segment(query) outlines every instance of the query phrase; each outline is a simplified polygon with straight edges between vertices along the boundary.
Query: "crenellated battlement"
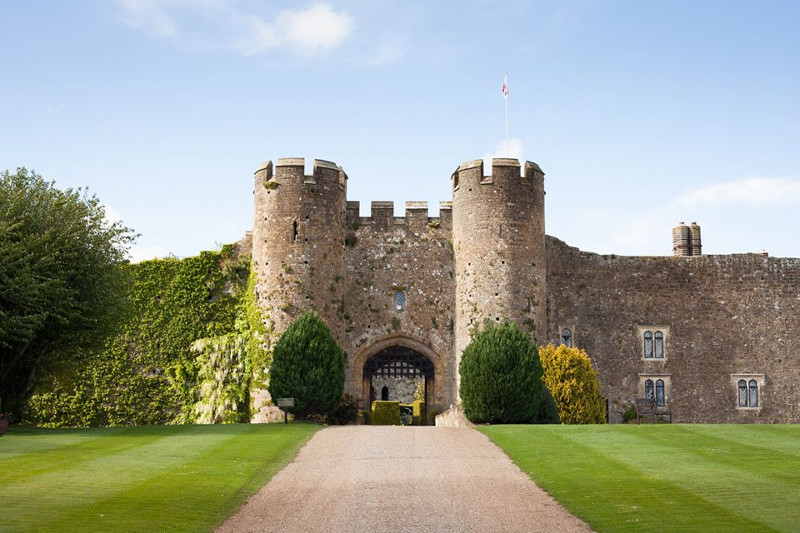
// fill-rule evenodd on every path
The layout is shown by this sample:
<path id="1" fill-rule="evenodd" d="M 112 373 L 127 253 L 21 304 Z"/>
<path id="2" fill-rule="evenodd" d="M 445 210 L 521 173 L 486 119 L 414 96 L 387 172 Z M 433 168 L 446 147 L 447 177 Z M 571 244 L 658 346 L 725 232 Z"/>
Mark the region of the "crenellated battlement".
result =
<path id="1" fill-rule="evenodd" d="M 535 186 L 537 179 L 543 180 L 544 173 L 536 163 L 526 160 L 524 167 L 524 172 L 519 160 L 512 158 L 492 158 L 492 172 L 488 175 L 484 173 L 484 160 L 480 159 L 462 163 L 454 172 L 451 177 L 453 190 L 458 190 L 464 183 L 468 186 L 477 185 L 504 184 L 512 184 L 511 179 L 522 185 Z"/>
<path id="2" fill-rule="evenodd" d="M 307 185 L 337 185 L 342 189 L 346 189 L 347 176 L 342 167 L 333 162 L 319 159 L 314 159 L 312 174 L 305 174 L 305 158 L 279 158 L 273 169 L 272 161 L 266 161 L 259 166 L 255 174 L 257 181 L 261 181 L 263 185 L 270 187 L 266 182 L 271 182 L 278 186 L 283 182 L 295 182 L 300 181 Z"/>
<path id="3" fill-rule="evenodd" d="M 452 202 L 440 202 L 439 217 L 429 216 L 428 201 L 406 201 L 405 206 L 405 215 L 401 217 L 394 217 L 394 201 L 371 201 L 371 213 L 369 217 L 360 217 L 360 201 L 347 201 L 346 207 L 347 213 L 347 223 L 349 227 L 362 226 L 371 226 L 388 229 L 398 226 L 404 225 L 411 229 L 421 230 L 427 227 L 443 228 L 448 231 L 452 228 Z"/>

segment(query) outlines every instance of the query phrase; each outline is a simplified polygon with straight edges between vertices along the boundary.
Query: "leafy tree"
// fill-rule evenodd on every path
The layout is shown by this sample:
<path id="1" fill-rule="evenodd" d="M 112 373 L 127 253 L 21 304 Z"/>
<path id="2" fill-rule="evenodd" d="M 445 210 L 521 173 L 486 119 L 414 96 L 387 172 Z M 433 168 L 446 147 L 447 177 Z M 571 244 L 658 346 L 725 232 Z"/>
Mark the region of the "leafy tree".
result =
<path id="1" fill-rule="evenodd" d="M 543 395 L 542 370 L 536 345 L 511 322 L 505 321 L 497 326 L 487 321 L 483 329 L 475 335 L 463 353 L 459 368 L 461 377 L 460 394 L 465 416 L 471 421 L 477 423 L 531 423 L 536 421 Z"/>
<path id="2" fill-rule="evenodd" d="M 587 353 L 583 350 L 563 345 L 555 346 L 551 344 L 538 350 L 544 370 L 543 381 L 555 400 L 561 422 L 567 424 L 599 424 L 605 422 L 605 403 L 600 393 L 598 376 Z"/>
<path id="3" fill-rule="evenodd" d="M 135 236 L 130 229 L 117 222 L 109 223 L 105 217 L 105 209 L 96 197 L 81 189 L 60 190 L 37 174 L 20 167 L 14 174 L 4 171 L 0 175 L 0 410 L 15 410 L 34 386 L 37 370 L 52 359 L 56 353 L 93 344 L 114 327 L 123 305 L 128 276 L 120 265 L 126 262 L 127 251 Z"/>
<path id="4" fill-rule="evenodd" d="M 283 397 L 291 397 L 295 399 L 295 406 L 289 410 L 297 418 L 308 418 L 314 415 L 325 416 L 336 407 L 343 395 L 345 376 L 345 355 L 318 314 L 313 311 L 309 311 L 296 319 L 281 336 L 274 348 L 273 362 L 270 371 L 269 392 L 273 400 Z"/>

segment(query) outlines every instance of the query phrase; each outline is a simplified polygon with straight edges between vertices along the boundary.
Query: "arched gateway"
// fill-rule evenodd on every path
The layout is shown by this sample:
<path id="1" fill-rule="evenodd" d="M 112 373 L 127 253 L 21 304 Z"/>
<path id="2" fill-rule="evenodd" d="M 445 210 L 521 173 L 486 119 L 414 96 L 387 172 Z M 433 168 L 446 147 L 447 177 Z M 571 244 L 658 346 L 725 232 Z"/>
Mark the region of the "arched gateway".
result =
<path id="1" fill-rule="evenodd" d="M 449 369 L 448 360 L 431 347 L 410 336 L 393 334 L 358 347 L 348 362 L 348 384 L 346 389 L 356 399 L 360 409 L 371 409 L 371 401 L 382 400 L 385 396 L 389 400 L 404 403 L 413 403 L 415 390 L 424 398 L 428 412 L 436 411 L 441 412 L 450 402 L 452 375 Z"/>
<path id="2" fill-rule="evenodd" d="M 367 397 L 370 404 L 375 399 L 398 401 L 405 403 L 411 403 L 420 396 L 428 403 L 428 395 L 433 396 L 435 369 L 433 363 L 422 354 L 410 348 L 402 346 L 391 346 L 381 350 L 367 360 L 364 365 L 363 372 L 364 389 L 369 392 Z"/>

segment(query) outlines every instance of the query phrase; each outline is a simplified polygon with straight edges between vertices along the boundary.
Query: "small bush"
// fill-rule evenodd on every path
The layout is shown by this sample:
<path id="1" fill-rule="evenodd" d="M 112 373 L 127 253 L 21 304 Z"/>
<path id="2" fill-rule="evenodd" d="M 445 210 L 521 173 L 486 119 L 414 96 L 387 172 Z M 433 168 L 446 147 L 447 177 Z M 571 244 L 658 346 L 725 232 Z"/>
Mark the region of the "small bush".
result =
<path id="1" fill-rule="evenodd" d="M 637 411 L 635 405 L 631 405 L 623 414 L 623 423 L 628 423 L 637 418 Z"/>
<path id="2" fill-rule="evenodd" d="M 563 345 L 555 346 L 551 344 L 539 350 L 544 372 L 543 381 L 555 400 L 561 422 L 565 424 L 605 424 L 605 403 L 599 391 L 599 381 L 590 359 L 584 350 Z"/>
<path id="3" fill-rule="evenodd" d="M 359 413 L 356 403 L 352 396 L 347 393 L 344 393 L 337 406 L 329 413 L 328 418 L 329 424 L 338 425 L 343 425 L 355 423 Z"/>
<path id="4" fill-rule="evenodd" d="M 372 423 L 372 415 L 371 411 L 367 410 L 364 410 L 359 413 L 362 415 L 364 422 L 365 425 L 371 425 Z"/>
<path id="5" fill-rule="evenodd" d="M 394 401 L 373 401 L 372 404 L 372 418 L 371 416 L 372 425 L 402 425 L 400 409 L 400 402 Z"/>
<path id="6" fill-rule="evenodd" d="M 543 395 L 542 368 L 536 346 L 517 326 L 507 320 L 498 325 L 487 322 L 482 330 L 476 334 L 463 353 L 459 368 L 461 376 L 460 394 L 465 415 L 472 423 L 532 423 L 536 421 Z"/>

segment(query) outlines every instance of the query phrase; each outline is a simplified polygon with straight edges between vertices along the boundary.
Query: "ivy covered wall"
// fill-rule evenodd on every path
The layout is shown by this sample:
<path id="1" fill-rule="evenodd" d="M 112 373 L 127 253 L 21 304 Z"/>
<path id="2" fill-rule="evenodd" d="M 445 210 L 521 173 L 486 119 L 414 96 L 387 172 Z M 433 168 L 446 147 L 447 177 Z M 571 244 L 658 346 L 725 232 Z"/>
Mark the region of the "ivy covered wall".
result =
<path id="1" fill-rule="evenodd" d="M 250 275 L 250 255 L 239 255 L 232 244 L 217 252 L 202 252 L 199 256 L 182 259 L 169 258 L 147 261 L 129 266 L 132 279 L 128 315 L 118 334 L 107 339 L 103 348 L 95 352 L 67 354 L 59 359 L 64 362 L 39 376 L 37 390 L 28 402 L 24 418 L 33 423 L 50 427 L 236 422 L 250 419 L 249 388 L 254 365 L 264 369 L 269 363 L 268 357 L 259 347 L 258 314 L 253 304 Z"/>

